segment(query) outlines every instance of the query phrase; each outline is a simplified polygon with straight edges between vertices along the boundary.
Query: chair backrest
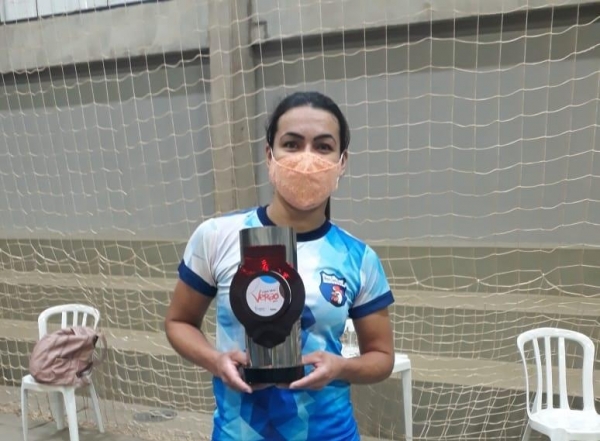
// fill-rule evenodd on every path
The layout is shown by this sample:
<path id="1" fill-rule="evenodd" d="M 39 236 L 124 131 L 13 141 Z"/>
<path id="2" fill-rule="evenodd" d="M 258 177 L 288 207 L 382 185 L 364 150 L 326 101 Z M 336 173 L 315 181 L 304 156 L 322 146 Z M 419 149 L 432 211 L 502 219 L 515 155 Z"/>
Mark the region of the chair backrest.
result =
<path id="1" fill-rule="evenodd" d="M 100 313 L 97 309 L 90 306 L 78 304 L 67 304 L 51 307 L 45 310 L 39 315 L 38 320 L 39 337 L 40 339 L 48 333 L 48 321 L 54 316 L 61 314 L 61 322 L 60 326 L 62 329 L 73 326 L 87 326 L 97 330 L 98 323 L 100 319 Z"/>
<path id="2" fill-rule="evenodd" d="M 347 319 L 345 323 L 345 327 L 344 331 L 345 337 L 345 341 L 342 348 L 342 355 L 351 357 L 360 355 L 360 352 L 354 325 L 352 319 Z"/>
<path id="3" fill-rule="evenodd" d="M 567 371 L 565 341 L 569 340 L 578 344 L 583 348 L 583 359 L 581 373 L 583 405 L 585 411 L 594 411 L 593 369 L 595 346 L 590 338 L 578 332 L 557 328 L 539 328 L 522 333 L 517 339 L 517 344 L 523 363 L 525 376 L 527 411 L 529 416 L 539 411 L 544 407 L 542 404 L 545 398 L 546 408 L 556 408 L 553 398 L 554 393 L 559 393 L 559 408 L 568 410 Z M 528 342 L 532 344 L 534 353 L 537 382 L 535 391 L 536 397 L 532 407 L 530 403 L 530 391 L 528 369 L 525 347 Z M 554 391 L 553 366 L 557 366 L 558 391 Z M 553 342 L 556 342 L 556 357 L 552 356 Z M 543 344 L 543 358 L 540 349 Z M 557 359 L 555 364 L 553 358 Z"/>
<path id="4" fill-rule="evenodd" d="M 344 332 L 346 336 L 346 344 L 349 346 L 353 347 L 358 348 L 357 336 L 356 335 L 354 324 L 352 320 L 353 319 L 347 319 L 345 323 L 345 327 Z"/>
<path id="5" fill-rule="evenodd" d="M 355 329 L 354 324 L 352 319 L 347 319 L 345 323 L 345 332 L 351 333 L 355 333 Z"/>

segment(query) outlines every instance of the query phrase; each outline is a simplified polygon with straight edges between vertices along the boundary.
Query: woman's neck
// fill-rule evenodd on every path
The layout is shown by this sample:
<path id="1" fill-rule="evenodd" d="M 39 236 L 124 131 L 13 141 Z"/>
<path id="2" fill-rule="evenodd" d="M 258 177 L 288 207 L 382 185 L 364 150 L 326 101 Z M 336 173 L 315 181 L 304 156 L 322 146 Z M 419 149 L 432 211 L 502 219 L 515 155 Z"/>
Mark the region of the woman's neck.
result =
<path id="1" fill-rule="evenodd" d="M 309 211 L 300 211 L 292 207 L 275 195 L 272 202 L 267 208 L 267 215 L 274 224 L 280 226 L 290 226 L 299 233 L 309 232 L 315 230 L 323 225 L 326 221 L 325 212 L 325 203 L 321 206 Z"/>

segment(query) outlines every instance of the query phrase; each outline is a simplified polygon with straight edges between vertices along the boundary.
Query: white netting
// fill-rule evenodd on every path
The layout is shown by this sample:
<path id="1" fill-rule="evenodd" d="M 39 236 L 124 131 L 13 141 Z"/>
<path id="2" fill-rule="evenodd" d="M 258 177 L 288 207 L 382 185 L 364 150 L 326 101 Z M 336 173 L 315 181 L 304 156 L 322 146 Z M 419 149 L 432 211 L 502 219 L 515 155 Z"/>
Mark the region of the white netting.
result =
<path id="1" fill-rule="evenodd" d="M 36 316 L 47 306 L 75 301 L 98 306 L 113 349 L 96 378 L 108 429 L 160 440 L 209 439 L 213 401 L 209 376 L 175 356 L 163 335 L 162 322 L 185 242 L 198 222 L 227 209 L 268 202 L 271 192 L 264 165 L 264 124 L 276 101 L 290 91 L 314 89 L 326 92 L 339 103 L 352 125 L 349 169 L 333 202 L 333 220 L 375 247 L 383 261 L 397 300 L 392 310 L 396 349 L 408 354 L 413 365 L 414 439 L 519 439 L 525 426 L 524 383 L 515 340 L 522 330 L 545 325 L 576 329 L 599 341 L 600 239 L 600 164 L 599 155 L 600 9 L 592 2 L 439 1 L 291 0 L 220 1 L 172 0 L 116 8 L 111 2 L 95 1 L 100 10 L 18 21 L 1 26 L 0 163 L 0 352 L 5 410 L 18 408 L 14 387 L 27 370 L 27 357 L 37 333 Z M 354 402 L 362 434 L 379 439 L 404 439 L 401 380 L 393 378 L 378 385 L 355 387 Z M 32 410 L 47 418 L 47 401 L 40 397 Z M 170 418 L 159 410 L 176 409 L 178 416 L 163 423 L 146 421 Z M 211 311 L 206 330 L 214 331 L 214 315 Z"/>

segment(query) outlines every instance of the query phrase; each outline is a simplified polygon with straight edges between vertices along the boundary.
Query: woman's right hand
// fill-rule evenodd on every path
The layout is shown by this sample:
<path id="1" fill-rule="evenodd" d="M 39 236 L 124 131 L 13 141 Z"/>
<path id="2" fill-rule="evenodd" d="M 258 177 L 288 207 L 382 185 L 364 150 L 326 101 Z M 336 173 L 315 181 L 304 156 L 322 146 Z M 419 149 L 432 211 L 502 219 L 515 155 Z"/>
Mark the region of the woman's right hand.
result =
<path id="1" fill-rule="evenodd" d="M 245 353 L 240 351 L 232 351 L 228 352 L 220 353 L 217 363 L 218 376 L 228 387 L 241 392 L 252 393 L 253 389 L 242 379 L 239 368 L 247 365 L 248 363 L 247 357 Z"/>

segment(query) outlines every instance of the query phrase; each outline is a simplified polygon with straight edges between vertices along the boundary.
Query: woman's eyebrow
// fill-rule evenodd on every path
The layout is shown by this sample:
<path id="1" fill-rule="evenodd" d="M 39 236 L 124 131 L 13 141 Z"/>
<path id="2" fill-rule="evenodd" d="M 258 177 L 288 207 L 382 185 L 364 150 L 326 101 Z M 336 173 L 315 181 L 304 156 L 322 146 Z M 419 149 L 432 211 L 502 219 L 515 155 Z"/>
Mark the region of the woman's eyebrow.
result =
<path id="1" fill-rule="evenodd" d="M 336 140 L 335 137 L 328 133 L 324 133 L 326 134 L 322 134 L 315 137 L 314 140 L 331 139 L 335 144 Z M 298 133 L 294 132 L 286 132 L 282 137 L 284 136 L 288 136 L 304 140 L 305 138 L 304 136 Z"/>

